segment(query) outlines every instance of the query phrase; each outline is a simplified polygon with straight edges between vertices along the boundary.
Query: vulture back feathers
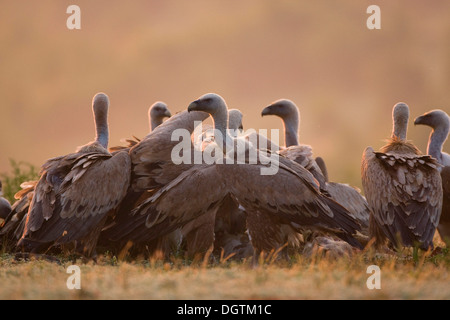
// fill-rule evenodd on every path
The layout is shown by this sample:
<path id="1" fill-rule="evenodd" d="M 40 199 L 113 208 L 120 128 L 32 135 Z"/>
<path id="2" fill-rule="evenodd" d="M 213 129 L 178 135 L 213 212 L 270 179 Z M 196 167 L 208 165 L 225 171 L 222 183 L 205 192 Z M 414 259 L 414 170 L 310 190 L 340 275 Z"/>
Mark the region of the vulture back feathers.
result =
<path id="1" fill-rule="evenodd" d="M 89 256 L 93 254 L 100 231 L 107 216 L 118 206 L 125 194 L 130 182 L 131 162 L 127 152 L 118 152 L 113 156 L 107 150 L 108 138 L 108 129 L 107 116 L 109 105 L 108 97 L 101 93 L 95 96 L 93 100 L 93 108 L 97 133 L 96 140 L 79 148 L 77 152 L 48 160 L 42 167 L 41 176 L 36 186 L 24 227 L 23 233 L 18 243 L 18 249 L 26 252 L 39 253 L 45 252 L 49 247 L 70 243 L 74 243 L 77 252 Z"/>
<path id="2" fill-rule="evenodd" d="M 417 245 L 425 250 L 433 246 L 432 240 L 439 221 L 442 204 L 442 190 L 441 179 L 438 169 L 439 165 L 435 159 L 429 156 L 421 155 L 420 151 L 412 144 L 406 141 L 406 133 L 409 114 L 409 108 L 404 103 L 399 103 L 394 107 L 393 114 L 394 127 L 392 136 L 388 144 L 377 153 L 370 146 L 364 151 L 362 161 L 362 182 L 366 197 L 371 210 L 370 223 L 370 233 L 376 240 L 377 245 L 383 244 L 386 239 L 394 246 L 406 246 L 413 247 Z"/>

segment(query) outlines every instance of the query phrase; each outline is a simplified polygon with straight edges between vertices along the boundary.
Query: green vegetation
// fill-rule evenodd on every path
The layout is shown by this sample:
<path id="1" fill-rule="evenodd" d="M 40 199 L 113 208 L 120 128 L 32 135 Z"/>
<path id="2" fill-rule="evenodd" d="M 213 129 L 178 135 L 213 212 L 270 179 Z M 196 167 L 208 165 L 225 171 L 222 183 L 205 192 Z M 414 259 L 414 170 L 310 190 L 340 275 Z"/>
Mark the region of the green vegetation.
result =
<path id="1" fill-rule="evenodd" d="M 3 188 L 3 196 L 12 203 L 15 201 L 14 196 L 21 188 L 20 186 L 23 182 L 37 180 L 39 177 L 39 173 L 35 166 L 26 162 L 20 161 L 18 162 L 10 158 L 11 173 L 7 174 L 4 173 L 0 174 L 0 180 L 2 180 Z"/>

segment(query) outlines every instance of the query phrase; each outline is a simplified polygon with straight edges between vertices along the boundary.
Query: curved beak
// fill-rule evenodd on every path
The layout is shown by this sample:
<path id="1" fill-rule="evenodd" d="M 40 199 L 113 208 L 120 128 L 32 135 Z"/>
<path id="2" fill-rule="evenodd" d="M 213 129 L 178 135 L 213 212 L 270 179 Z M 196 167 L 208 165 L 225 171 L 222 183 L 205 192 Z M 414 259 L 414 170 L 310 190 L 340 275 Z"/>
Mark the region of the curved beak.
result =
<path id="1" fill-rule="evenodd" d="M 170 118 L 172 116 L 170 111 L 168 110 L 166 110 L 164 114 L 164 116 Z"/>
<path id="2" fill-rule="evenodd" d="M 425 122 L 426 116 L 421 116 L 417 117 L 414 121 L 414 125 L 417 125 L 426 124 Z"/>
<path id="3" fill-rule="evenodd" d="M 272 115 L 272 113 L 271 106 L 267 106 L 269 107 L 264 108 L 261 114 L 262 117 L 268 115 Z"/>
<path id="4" fill-rule="evenodd" d="M 189 104 L 187 111 L 188 109 L 188 112 L 195 111 L 200 111 L 197 109 L 199 105 L 199 101 L 197 100 L 194 101 Z"/>

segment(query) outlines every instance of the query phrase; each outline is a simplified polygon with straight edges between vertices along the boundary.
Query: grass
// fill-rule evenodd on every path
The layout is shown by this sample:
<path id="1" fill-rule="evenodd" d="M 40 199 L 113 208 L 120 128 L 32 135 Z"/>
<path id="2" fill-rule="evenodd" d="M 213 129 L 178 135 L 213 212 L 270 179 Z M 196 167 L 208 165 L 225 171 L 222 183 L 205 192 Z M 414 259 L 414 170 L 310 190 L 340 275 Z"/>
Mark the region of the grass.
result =
<path id="1" fill-rule="evenodd" d="M 154 260 L 146 260 L 129 262 L 118 261 L 116 257 L 107 255 L 101 256 L 97 263 L 63 260 L 61 265 L 41 260 L 17 261 L 7 254 L 0 256 L 0 299 L 450 299 L 450 252 L 445 248 L 442 252 L 432 257 L 422 252 L 416 263 L 410 254 L 381 256 L 366 252 L 359 253 L 350 258 L 331 259 L 321 256 L 306 258 L 300 255 L 293 255 L 290 262 L 279 262 L 263 263 L 256 267 L 249 261 L 238 262 L 226 261 L 205 264 L 192 262 L 179 258 L 174 258 L 169 262 Z M 368 265 L 378 265 L 381 271 L 381 290 L 369 290 L 365 283 L 371 274 L 367 274 Z M 69 290 L 66 285 L 67 279 L 72 275 L 66 272 L 68 265 L 79 265 L 81 273 L 81 290 Z"/>

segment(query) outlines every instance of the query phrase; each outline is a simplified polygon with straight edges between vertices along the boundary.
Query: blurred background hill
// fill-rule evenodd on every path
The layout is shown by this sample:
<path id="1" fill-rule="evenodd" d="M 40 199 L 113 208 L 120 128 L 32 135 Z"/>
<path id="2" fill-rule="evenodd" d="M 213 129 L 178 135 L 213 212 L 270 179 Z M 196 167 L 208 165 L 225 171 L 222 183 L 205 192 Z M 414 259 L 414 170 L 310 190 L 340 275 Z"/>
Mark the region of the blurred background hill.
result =
<path id="1" fill-rule="evenodd" d="M 405 101 L 411 108 L 409 136 L 424 153 L 429 133 L 427 127 L 413 127 L 413 118 L 435 107 L 450 112 L 450 2 L 443 0 L 362 1 L 334 0 L 302 1 L 237 0 L 149 1 L 12 1 L 0 0 L 0 173 L 10 170 L 9 158 L 40 166 L 46 159 L 71 152 L 95 138 L 90 102 L 96 92 L 103 91 L 110 96 L 110 145 L 120 144 L 120 139 L 135 135 L 142 138 L 148 131 L 147 109 L 156 100 L 166 101 L 172 113 L 184 110 L 191 101 L 208 92 L 217 92 L 225 98 L 229 106 L 243 110 L 245 128 L 282 129 L 281 121 L 274 117 L 260 118 L 261 109 L 280 97 L 291 99 L 299 106 L 301 114 L 300 143 L 313 145 L 314 154 L 327 160 L 331 180 L 350 183 L 360 187 L 360 161 L 363 150 L 369 145 L 379 149 L 391 134 L 391 108 L 398 101 Z M 67 30 L 66 25 L 66 7 L 76 3 L 81 9 L 81 30 Z M 372 3 L 381 7 L 381 30 L 368 30 L 366 9 Z"/>

